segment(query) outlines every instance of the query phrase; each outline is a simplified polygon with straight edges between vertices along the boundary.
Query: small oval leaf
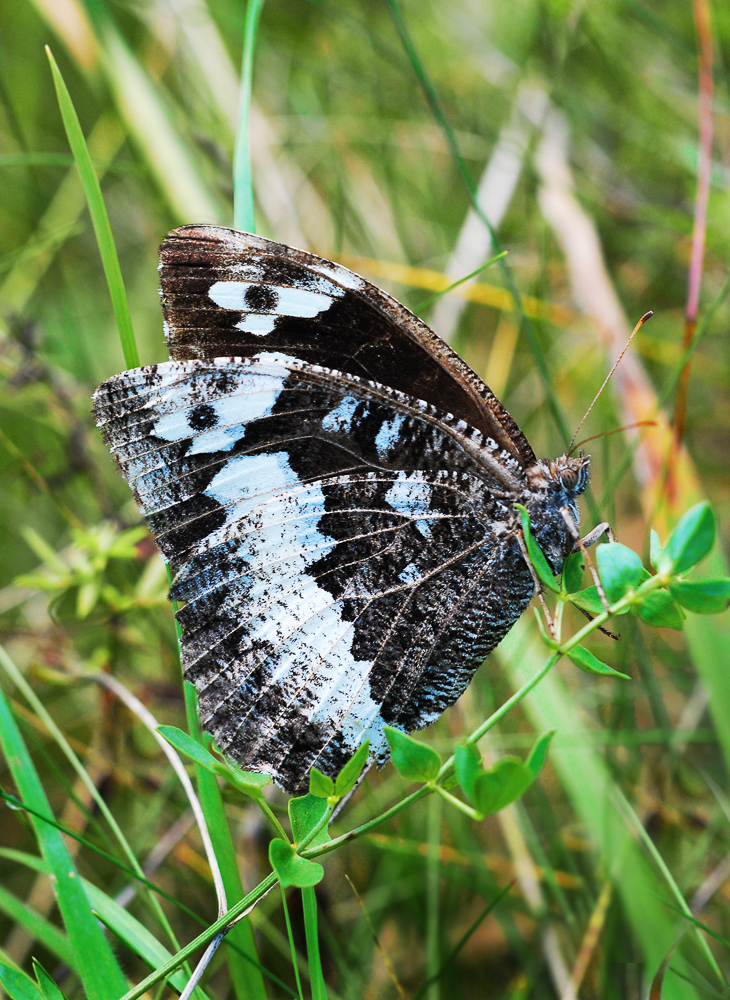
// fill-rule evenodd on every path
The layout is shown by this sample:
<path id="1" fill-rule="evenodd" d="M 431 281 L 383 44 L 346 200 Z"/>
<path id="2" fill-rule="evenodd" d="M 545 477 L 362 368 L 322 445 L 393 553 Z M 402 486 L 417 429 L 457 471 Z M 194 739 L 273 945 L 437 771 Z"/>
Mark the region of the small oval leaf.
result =
<path id="1" fill-rule="evenodd" d="M 650 564 L 656 572 L 659 568 L 663 551 L 661 545 L 659 537 L 656 531 L 652 528 L 650 532 Z"/>
<path id="2" fill-rule="evenodd" d="M 532 783 L 534 779 L 530 770 L 517 758 L 505 757 L 492 769 L 480 773 L 475 780 L 474 789 L 474 805 L 478 812 L 485 816 L 498 812 L 522 796 Z"/>
<path id="3" fill-rule="evenodd" d="M 427 782 L 435 778 L 441 766 L 441 760 L 437 752 L 427 745 L 417 741 L 400 730 L 385 725 L 384 732 L 390 748 L 392 760 L 394 765 L 401 775 L 412 781 Z"/>
<path id="4" fill-rule="evenodd" d="M 671 567 L 674 573 L 683 573 L 698 563 L 713 547 L 715 535 L 715 519 L 711 508 L 705 501 L 694 506 L 682 517 L 672 533 L 664 550 L 664 554 L 671 563 Z"/>
<path id="5" fill-rule="evenodd" d="M 579 591 L 581 587 L 585 565 L 582 552 L 576 552 L 569 555 L 563 564 L 562 577 L 562 581 L 563 587 L 568 594 L 573 594 Z"/>
<path id="6" fill-rule="evenodd" d="M 369 753 L 370 741 L 366 740 L 355 752 L 339 773 L 334 784 L 334 794 L 339 798 L 343 797 L 351 791 L 358 781 L 367 762 Z"/>
<path id="7" fill-rule="evenodd" d="M 175 749 L 190 759 L 195 763 L 216 774 L 221 774 L 225 772 L 225 766 L 200 743 L 187 733 L 174 726 L 158 726 L 156 731 L 161 736 Z"/>
<path id="8" fill-rule="evenodd" d="M 613 603 L 619 600 L 629 589 L 633 588 L 639 583 L 642 573 L 643 567 L 639 556 L 629 548 L 619 543 L 612 543 L 599 546 L 596 553 L 600 577 L 608 600 Z"/>
<path id="9" fill-rule="evenodd" d="M 456 746 L 454 766 L 456 775 L 460 786 L 469 800 L 474 802 L 474 786 L 476 778 L 481 770 L 481 759 L 475 745 L 467 743 L 463 743 Z"/>
<path id="10" fill-rule="evenodd" d="M 537 777 L 546 763 L 549 746 L 557 730 L 553 729 L 546 732 L 538 738 L 531 751 L 525 764 L 532 775 L 533 779 Z"/>
<path id="11" fill-rule="evenodd" d="M 725 610 L 730 602 L 730 579 L 717 579 L 704 581 L 680 581 L 670 584 L 669 589 L 673 598 L 686 609 L 696 613 L 707 614 L 720 613 Z"/>
<path id="12" fill-rule="evenodd" d="M 565 654 L 580 669 L 590 673 L 606 676 L 610 676 L 630 680 L 631 678 L 602 662 L 584 647 L 580 646 L 576 646 Z"/>
<path id="13" fill-rule="evenodd" d="M 292 833 L 295 844 L 300 844 L 320 822 L 329 809 L 326 798 L 318 797 L 310 793 L 304 796 L 291 798 L 288 803 L 288 811 Z M 307 846 L 320 846 L 330 840 L 327 827 L 323 826 L 312 841 L 308 842 Z"/>
<path id="14" fill-rule="evenodd" d="M 291 845 L 279 838 L 275 838 L 269 844 L 269 859 L 273 869 L 283 886 L 293 886 L 301 888 L 315 885 L 322 879 L 324 871 L 321 865 L 298 856 Z"/>
<path id="15" fill-rule="evenodd" d="M 528 510 L 522 504 L 514 504 L 519 513 L 526 548 L 534 570 L 540 581 L 548 588 L 557 593 L 561 591 L 555 579 L 554 575 L 542 551 L 532 535 Z"/>
<path id="16" fill-rule="evenodd" d="M 683 630 L 683 618 L 681 610 L 666 590 L 656 590 L 646 595 L 638 607 L 634 609 L 641 620 L 655 627 L 667 627 L 677 630 Z"/>
<path id="17" fill-rule="evenodd" d="M 315 767 L 310 769 L 309 792 L 312 795 L 322 799 L 326 799 L 334 795 L 335 791 L 335 784 L 331 777 L 324 774 Z"/>

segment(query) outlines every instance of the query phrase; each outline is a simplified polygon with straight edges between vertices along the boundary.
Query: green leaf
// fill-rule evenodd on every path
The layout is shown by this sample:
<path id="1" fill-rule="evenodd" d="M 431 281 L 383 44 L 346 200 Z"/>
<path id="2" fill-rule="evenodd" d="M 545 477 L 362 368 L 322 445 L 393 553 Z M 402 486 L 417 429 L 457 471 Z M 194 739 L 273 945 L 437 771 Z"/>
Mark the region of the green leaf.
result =
<path id="1" fill-rule="evenodd" d="M 703 581 L 678 581 L 670 584 L 669 590 L 673 598 L 685 608 L 693 612 L 703 614 L 713 614 L 720 613 L 725 610 L 730 602 L 730 579 L 716 579 Z"/>
<path id="2" fill-rule="evenodd" d="M 58 986 L 37 959 L 33 956 L 33 968 L 44 1000 L 65 1000 L 64 995 Z"/>
<path id="3" fill-rule="evenodd" d="M 0 984 L 8 994 L 12 1000 L 43 1000 L 42 995 L 36 986 L 26 974 L 0 961 Z"/>
<path id="4" fill-rule="evenodd" d="M 569 555 L 564 562 L 562 573 L 562 581 L 563 587 L 568 594 L 573 594 L 580 590 L 584 569 L 584 558 L 581 552 L 576 552 Z"/>
<path id="5" fill-rule="evenodd" d="M 532 783 L 534 777 L 531 771 L 517 758 L 505 757 L 493 768 L 477 775 L 474 785 L 474 804 L 479 813 L 486 816 L 498 812 L 522 796 Z"/>
<path id="6" fill-rule="evenodd" d="M 164 725 L 158 727 L 156 731 L 161 736 L 174 748 L 197 764 L 216 774 L 224 774 L 226 770 L 225 765 L 215 757 L 200 743 L 187 733 L 176 727 Z"/>
<path id="7" fill-rule="evenodd" d="M 621 672 L 617 671 L 601 661 L 585 648 L 579 645 L 566 652 L 569 659 L 578 667 L 586 672 L 600 675 L 626 679 L 632 679 Z"/>
<path id="8" fill-rule="evenodd" d="M 345 796 L 357 783 L 367 762 L 369 753 L 370 741 L 366 740 L 355 752 L 339 773 L 335 781 L 335 795 L 340 798 Z"/>
<path id="9" fill-rule="evenodd" d="M 533 779 L 537 777 L 546 763 L 549 746 L 555 734 L 556 730 L 552 729 L 540 736 L 534 745 L 525 764 L 532 775 Z"/>
<path id="10" fill-rule="evenodd" d="M 253 798 L 260 798 L 262 787 L 271 783 L 271 776 L 261 773 L 244 771 L 235 763 L 220 760 L 192 736 L 174 726 L 159 726 L 156 731 L 178 751 L 206 770 L 222 778 L 241 793 Z"/>
<path id="11" fill-rule="evenodd" d="M 476 778 L 481 771 L 481 758 L 474 744 L 468 743 L 462 743 L 456 746 L 454 768 L 459 784 L 469 800 L 474 802 L 474 787 Z"/>
<path id="12" fill-rule="evenodd" d="M 225 771 L 219 772 L 225 780 L 243 794 L 253 798 L 261 797 L 261 789 L 271 783 L 272 779 L 270 775 L 261 772 L 245 771 L 235 762 L 224 760 L 221 764 Z"/>
<path id="13" fill-rule="evenodd" d="M 657 627 L 667 627 L 679 630 L 683 630 L 683 618 L 681 610 L 666 590 L 657 590 L 646 595 L 639 606 L 634 609 L 639 618 L 651 625 Z"/>
<path id="14" fill-rule="evenodd" d="M 326 799 L 314 795 L 311 793 L 301 797 L 291 798 L 288 803 L 288 810 L 292 833 L 295 844 L 301 843 L 322 819 L 329 809 Z M 306 846 L 320 846 L 330 839 L 326 824 Z"/>
<path id="15" fill-rule="evenodd" d="M 560 590 L 553 573 L 542 551 L 532 535 L 529 516 L 526 508 L 520 504 L 513 505 L 518 509 L 526 547 L 531 562 L 536 574 L 541 582 L 552 591 L 558 593 Z"/>
<path id="16" fill-rule="evenodd" d="M 324 774 L 313 766 L 310 771 L 309 782 L 309 793 L 321 799 L 327 799 L 335 794 L 335 784 L 331 777 Z"/>
<path id="17" fill-rule="evenodd" d="M 322 878 L 324 873 L 322 865 L 298 856 L 293 847 L 280 838 L 275 838 L 269 844 L 269 859 L 273 869 L 283 886 L 293 886 L 301 888 L 316 885 Z"/>
<path id="18" fill-rule="evenodd" d="M 601 582 L 610 603 L 616 603 L 628 590 L 637 586 L 641 578 L 643 567 L 639 556 L 631 549 L 619 543 L 612 543 L 599 546 L 596 554 Z"/>
<path id="19" fill-rule="evenodd" d="M 400 774 L 412 781 L 427 782 L 433 780 L 437 775 L 441 765 L 441 760 L 437 752 L 427 745 L 417 741 L 399 730 L 385 725 L 384 732 L 390 748 L 393 763 Z"/>
<path id="20" fill-rule="evenodd" d="M 655 571 L 657 571 L 659 567 L 663 551 L 657 532 L 652 528 L 650 532 L 650 552 L 649 556 L 650 564 Z"/>
<path id="21" fill-rule="evenodd" d="M 596 587 L 591 586 L 571 595 L 571 602 L 580 608 L 584 609 L 591 614 L 596 615 L 603 613 L 605 609 L 602 603 Z"/>
<path id="22" fill-rule="evenodd" d="M 689 510 L 681 519 L 672 533 L 664 550 L 664 556 L 673 573 L 683 573 L 698 563 L 712 548 L 715 536 L 715 520 L 713 512 L 707 503 L 702 502 Z"/>

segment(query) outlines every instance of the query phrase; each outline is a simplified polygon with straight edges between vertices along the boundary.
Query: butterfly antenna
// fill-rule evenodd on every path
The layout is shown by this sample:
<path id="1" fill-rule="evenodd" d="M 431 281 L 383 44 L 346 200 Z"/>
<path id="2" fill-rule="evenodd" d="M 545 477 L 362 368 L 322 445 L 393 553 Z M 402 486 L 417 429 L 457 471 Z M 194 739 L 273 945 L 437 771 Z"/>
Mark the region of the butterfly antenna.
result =
<path id="1" fill-rule="evenodd" d="M 571 451 L 582 448 L 583 446 L 591 441 L 622 432 L 643 427 L 655 427 L 659 425 L 656 420 L 643 420 L 596 434 L 582 440 L 571 449 Z"/>
<path id="2" fill-rule="evenodd" d="M 641 317 L 634 328 L 623 349 L 578 425 L 570 442 L 567 454 L 570 455 L 574 449 L 574 442 L 580 430 L 599 398 L 627 351 L 639 329 L 647 320 L 653 316 L 653 311 L 650 310 Z"/>

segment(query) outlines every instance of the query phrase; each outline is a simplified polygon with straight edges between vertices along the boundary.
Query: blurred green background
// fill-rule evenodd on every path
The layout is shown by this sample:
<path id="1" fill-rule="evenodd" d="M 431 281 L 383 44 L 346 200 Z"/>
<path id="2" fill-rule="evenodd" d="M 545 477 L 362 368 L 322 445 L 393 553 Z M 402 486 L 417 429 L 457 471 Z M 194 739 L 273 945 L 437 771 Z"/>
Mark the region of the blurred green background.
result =
<path id="1" fill-rule="evenodd" d="M 730 8 L 727 4 L 548 0 L 338 3 L 266 0 L 257 36 L 250 127 L 257 232 L 344 262 L 414 308 L 496 252 L 470 198 L 470 183 L 498 238 L 526 314 L 521 320 L 497 265 L 419 313 L 453 344 L 504 401 L 539 454 L 552 456 L 566 449 L 556 411 L 571 434 L 640 315 L 655 311 L 587 422 L 585 437 L 653 416 L 660 422 L 633 452 L 630 432 L 591 442 L 593 488 L 584 505 L 584 521 L 607 518 L 623 542 L 645 551 L 650 523 L 664 535 L 677 514 L 703 495 L 714 503 L 725 542 L 730 527 L 728 303 L 718 300 L 730 263 L 730 127 L 727 68 L 730 57 Z M 143 364 L 166 358 L 156 281 L 157 245 L 168 230 L 184 223 L 232 224 L 232 170 L 245 6 L 237 0 L 136 0 L 20 0 L 0 6 L 0 554 L 0 629 L 9 650 L 82 756 L 142 859 L 185 809 L 156 747 L 132 717 L 93 687 L 69 682 L 69 670 L 110 669 L 165 722 L 183 723 L 174 632 L 161 562 L 146 539 L 125 559 L 109 553 L 118 529 L 139 524 L 137 511 L 92 426 L 89 396 L 98 382 L 125 367 L 96 243 L 61 121 L 44 47 L 50 44 L 70 90 L 103 187 Z M 726 940 L 730 891 L 728 615 L 690 622 L 685 635 L 620 620 L 621 642 L 595 639 L 598 655 L 634 678 L 626 685 L 582 675 L 565 665 L 532 705 L 512 716 L 485 749 L 524 751 L 536 730 L 558 723 L 554 761 L 523 803 L 478 826 L 426 803 L 330 861 L 319 893 L 326 976 L 334 997 L 412 997 L 438 971 L 423 996 L 436 997 L 640 997 L 666 957 L 663 997 L 725 996 L 687 920 L 674 912 L 666 880 L 633 882 L 657 867 L 635 844 L 611 851 L 631 827 L 615 796 L 629 799 L 698 919 Z M 686 401 L 686 453 L 670 449 L 671 430 L 653 406 L 660 395 L 670 422 L 676 403 L 698 186 L 698 21 L 708 17 L 712 68 L 710 181 L 699 318 L 719 307 L 693 359 Z M 444 749 L 503 701 L 540 653 L 527 615 L 460 702 L 428 735 Z M 91 838 L 97 836 L 83 797 L 33 713 L 18 708 L 57 814 Z M 158 876 L 175 897 L 212 918 L 214 906 L 197 835 L 181 832 Z M 295 988 L 276 901 L 269 897 L 254 914 L 264 964 Z M 267 871 L 263 830 L 255 815 L 230 807 L 247 887 Z M 401 794 L 404 783 L 388 769 L 370 778 L 351 808 L 352 823 Z M 54 961 L 0 902 L 0 948 L 22 964 L 32 951 Z M 7 889 L 54 917 L 50 898 L 32 872 L 0 858 Z M 444 961 L 496 893 L 512 879 L 516 884 L 444 968 Z M 125 879 L 94 856 L 83 856 L 84 873 L 111 891 Z M 3 847 L 27 846 L 24 825 L 7 812 L 0 823 Z M 224 964 L 212 973 L 209 995 L 226 996 L 229 984 Z M 730 973 L 726 942 L 711 941 L 719 967 Z M 344 876 L 357 884 L 378 942 Z M 125 954 L 131 978 L 143 975 L 141 963 Z M 175 914 L 183 941 L 194 932 Z M 421 76 L 404 38 L 423 61 Z"/>

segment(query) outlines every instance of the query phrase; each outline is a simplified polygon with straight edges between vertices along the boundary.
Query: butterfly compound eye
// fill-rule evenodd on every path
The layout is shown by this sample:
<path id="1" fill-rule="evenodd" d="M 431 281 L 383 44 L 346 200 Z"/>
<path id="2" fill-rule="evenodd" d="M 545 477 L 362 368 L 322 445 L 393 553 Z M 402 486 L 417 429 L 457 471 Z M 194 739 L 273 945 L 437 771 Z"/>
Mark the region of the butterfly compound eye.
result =
<path id="1" fill-rule="evenodd" d="M 565 468 L 560 473 L 560 480 L 563 486 L 567 490 L 574 490 L 578 483 L 578 471 L 571 468 Z"/>

